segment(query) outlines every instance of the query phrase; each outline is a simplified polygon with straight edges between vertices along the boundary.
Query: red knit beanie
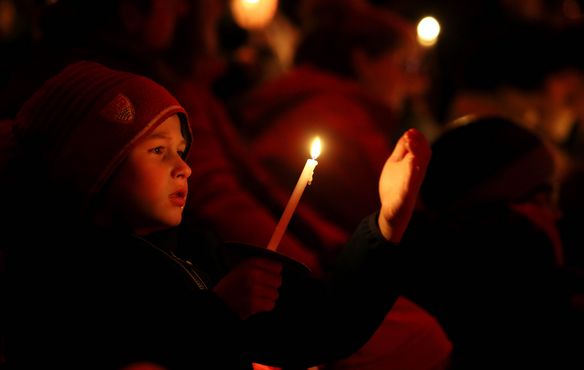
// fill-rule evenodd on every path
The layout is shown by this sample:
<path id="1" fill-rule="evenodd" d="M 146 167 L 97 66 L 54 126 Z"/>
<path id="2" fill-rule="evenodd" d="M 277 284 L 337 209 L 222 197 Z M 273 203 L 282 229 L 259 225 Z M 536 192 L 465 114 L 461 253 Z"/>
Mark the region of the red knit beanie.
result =
<path id="1" fill-rule="evenodd" d="M 188 145 L 191 141 L 191 135 L 185 111 L 174 97 L 164 88 L 150 79 L 130 73 L 113 70 L 97 63 L 82 61 L 70 65 L 45 83 L 23 106 L 16 118 L 13 133 L 21 148 L 26 155 L 42 165 L 36 168 L 45 171 L 50 187 L 66 193 L 70 200 L 85 210 L 95 196 L 101 189 L 138 139 L 153 130 L 170 116 L 178 114 L 182 124 L 182 130 Z"/>

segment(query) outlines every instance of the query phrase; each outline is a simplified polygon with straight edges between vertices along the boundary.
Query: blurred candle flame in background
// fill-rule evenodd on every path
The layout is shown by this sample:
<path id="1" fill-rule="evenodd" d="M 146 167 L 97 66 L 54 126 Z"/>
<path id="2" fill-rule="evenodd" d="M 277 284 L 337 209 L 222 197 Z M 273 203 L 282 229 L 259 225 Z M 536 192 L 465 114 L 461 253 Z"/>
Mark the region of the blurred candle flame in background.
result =
<path id="1" fill-rule="evenodd" d="M 278 0 L 231 0 L 231 12 L 237 24 L 241 27 L 248 30 L 256 29 L 260 29 L 268 25 L 273 18 L 278 8 Z"/>
<path id="2" fill-rule="evenodd" d="M 439 22 L 435 18 L 431 16 L 427 16 L 420 20 L 417 26 L 417 32 L 418 42 L 423 46 L 429 47 L 435 45 L 438 39 L 439 34 L 441 29 Z"/>

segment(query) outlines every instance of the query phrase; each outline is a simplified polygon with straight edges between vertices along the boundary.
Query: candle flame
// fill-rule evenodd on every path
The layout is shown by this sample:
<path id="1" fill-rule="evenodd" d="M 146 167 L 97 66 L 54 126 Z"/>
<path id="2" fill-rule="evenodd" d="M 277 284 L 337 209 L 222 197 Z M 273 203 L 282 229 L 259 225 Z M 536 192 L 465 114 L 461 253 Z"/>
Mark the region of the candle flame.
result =
<path id="1" fill-rule="evenodd" d="M 321 142 L 319 137 L 317 137 L 313 140 L 310 153 L 313 160 L 317 158 L 320 155 L 321 151 Z"/>

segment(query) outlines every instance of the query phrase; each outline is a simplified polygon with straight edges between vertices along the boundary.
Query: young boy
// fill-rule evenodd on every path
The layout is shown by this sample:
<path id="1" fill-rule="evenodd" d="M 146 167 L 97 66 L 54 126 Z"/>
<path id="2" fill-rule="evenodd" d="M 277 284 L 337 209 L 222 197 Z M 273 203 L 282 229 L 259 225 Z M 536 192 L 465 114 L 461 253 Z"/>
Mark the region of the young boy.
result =
<path id="1" fill-rule="evenodd" d="M 148 78 L 109 69 L 94 62 L 80 62 L 70 65 L 50 80 L 25 103 L 15 120 L 12 132 L 17 150 L 3 182 L 7 210 L 12 217 L 7 226 L 8 266 L 10 280 L 6 364 L 17 369 L 52 367 L 63 369 L 121 369 L 132 364 L 148 363 L 170 369 L 251 369 L 251 361 L 276 366 L 306 367 L 346 356 L 362 346 L 377 328 L 396 299 L 399 274 L 399 242 L 407 226 L 430 156 L 429 144 L 419 132 L 412 129 L 403 135 L 382 170 L 379 187 L 382 210 L 364 219 L 341 253 L 332 275 L 321 281 L 290 270 L 279 262 L 263 257 L 248 258 L 232 267 L 223 262 L 220 244 L 205 231 L 183 227 L 182 212 L 188 192 L 187 181 L 192 169 L 184 161 L 191 139 L 186 113 L 169 92 Z"/>

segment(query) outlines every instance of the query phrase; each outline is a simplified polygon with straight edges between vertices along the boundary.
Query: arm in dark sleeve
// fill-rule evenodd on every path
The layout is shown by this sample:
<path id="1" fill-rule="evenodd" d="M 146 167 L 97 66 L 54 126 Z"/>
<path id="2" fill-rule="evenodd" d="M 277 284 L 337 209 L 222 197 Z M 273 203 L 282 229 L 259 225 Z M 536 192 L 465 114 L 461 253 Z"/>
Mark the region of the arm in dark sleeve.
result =
<path id="1" fill-rule="evenodd" d="M 397 274 L 399 262 L 399 248 L 383 239 L 377 227 L 377 214 L 373 214 L 363 220 L 348 243 L 340 253 L 333 272 L 325 279 L 318 281 L 307 277 L 284 273 L 284 281 L 276 308 L 271 312 L 253 316 L 245 322 L 246 340 L 251 357 L 254 361 L 277 366 L 310 366 L 346 356 L 360 348 L 374 333 L 397 298 Z"/>

